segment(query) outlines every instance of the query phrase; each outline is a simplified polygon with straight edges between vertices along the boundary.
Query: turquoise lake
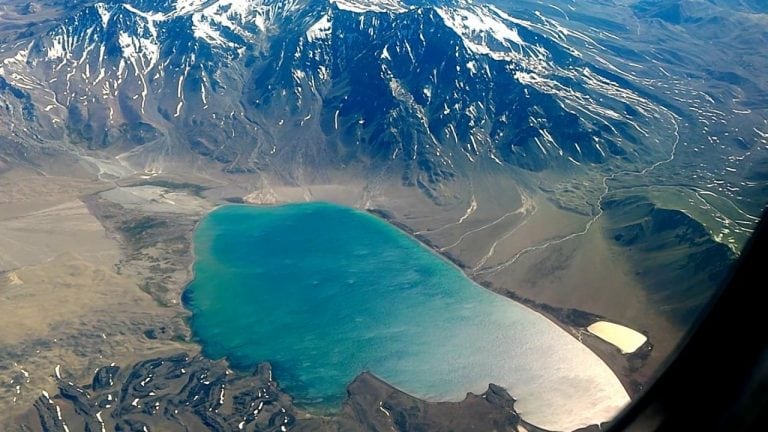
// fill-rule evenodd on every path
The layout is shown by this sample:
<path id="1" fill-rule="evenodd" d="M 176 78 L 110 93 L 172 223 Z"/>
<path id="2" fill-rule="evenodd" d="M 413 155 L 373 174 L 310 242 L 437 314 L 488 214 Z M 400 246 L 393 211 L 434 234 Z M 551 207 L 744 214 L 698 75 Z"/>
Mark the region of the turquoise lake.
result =
<path id="1" fill-rule="evenodd" d="M 503 386 L 519 400 L 517 406 L 525 419 L 548 429 L 565 429 L 607 420 L 628 401 L 627 395 L 610 369 L 586 347 L 540 314 L 471 282 L 457 267 L 385 221 L 365 212 L 326 203 L 306 203 L 266 207 L 232 205 L 218 208 L 203 219 L 194 234 L 195 276 L 185 293 L 185 303 L 191 312 L 192 332 L 210 358 L 228 358 L 235 368 L 250 368 L 266 360 L 274 366 L 274 376 L 299 405 L 320 411 L 339 407 L 347 386 L 360 372 L 368 370 L 405 392 L 431 400 L 462 400 L 467 392 L 482 393 L 491 381 Z"/>

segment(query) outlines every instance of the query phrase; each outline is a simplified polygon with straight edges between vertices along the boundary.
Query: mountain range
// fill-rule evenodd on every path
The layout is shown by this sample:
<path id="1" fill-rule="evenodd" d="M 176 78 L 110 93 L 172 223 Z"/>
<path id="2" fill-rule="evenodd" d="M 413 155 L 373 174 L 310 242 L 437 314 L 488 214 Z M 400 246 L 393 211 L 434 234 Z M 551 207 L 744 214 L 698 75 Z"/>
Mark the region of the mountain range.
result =
<path id="1" fill-rule="evenodd" d="M 7 114 L 0 121 L 4 134 L 15 142 L 9 156 L 23 158 L 43 151 L 78 152 L 82 149 L 103 151 L 135 170 L 160 171 L 172 160 L 212 161 L 223 172 L 265 173 L 289 184 L 321 179 L 329 171 L 359 167 L 364 174 L 385 171 L 439 201 L 445 183 L 479 166 L 517 167 L 530 172 L 559 167 L 566 170 L 613 160 L 651 161 L 663 151 L 644 138 L 667 111 L 651 96 L 619 74 L 589 62 L 568 40 L 589 41 L 589 37 L 563 28 L 543 17 L 537 22 L 516 18 L 491 5 L 462 0 L 443 2 L 385 0 L 134 0 L 101 2 L 84 6 L 44 32 L 19 38 L 14 55 L 3 59 L 0 88 Z"/>

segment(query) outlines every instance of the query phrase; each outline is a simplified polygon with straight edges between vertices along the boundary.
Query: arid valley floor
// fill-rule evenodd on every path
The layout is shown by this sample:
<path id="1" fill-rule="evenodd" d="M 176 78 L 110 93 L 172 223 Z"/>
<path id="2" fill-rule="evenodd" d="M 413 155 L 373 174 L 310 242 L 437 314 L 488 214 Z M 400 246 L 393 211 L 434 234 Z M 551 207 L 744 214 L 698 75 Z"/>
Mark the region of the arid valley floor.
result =
<path id="1" fill-rule="evenodd" d="M 395 185 L 368 186 L 351 184 L 264 188 L 251 187 L 243 178 L 185 176 L 144 173 L 109 179 L 85 165 L 75 165 L 66 173 L 51 174 L 27 167 L 15 167 L 0 175 L 0 270 L 0 326 L 6 330 L 0 336 L 0 399 L 4 411 L 29 417 L 32 404 L 43 392 L 57 393 L 57 374 L 74 382 L 88 382 L 95 369 L 114 363 L 125 366 L 144 359 L 183 351 L 194 355 L 199 352 L 184 321 L 188 313 L 180 303 L 181 293 L 192 276 L 191 234 L 200 218 L 216 206 L 232 202 L 246 202 L 258 205 L 307 200 L 324 200 L 375 211 L 459 264 L 475 280 L 548 316 L 600 355 L 618 375 L 631 395 L 637 393 L 681 336 L 683 330 L 654 309 L 626 262 L 621 249 L 607 241 L 597 228 L 549 247 L 536 247 L 581 231 L 589 219 L 564 210 L 509 183 L 507 196 L 476 193 L 458 200 L 456 205 L 438 209 L 418 191 Z M 628 356 L 588 332 L 585 327 L 602 318 L 625 324 L 650 338 L 640 349 Z M 479 191 L 488 190 L 482 182 L 499 182 L 498 178 L 475 178 Z M 589 242 L 591 254 L 575 253 L 581 242 Z M 501 265 L 502 271 L 485 274 L 477 270 Z M 19 418 L 10 416 L 11 425 Z"/>

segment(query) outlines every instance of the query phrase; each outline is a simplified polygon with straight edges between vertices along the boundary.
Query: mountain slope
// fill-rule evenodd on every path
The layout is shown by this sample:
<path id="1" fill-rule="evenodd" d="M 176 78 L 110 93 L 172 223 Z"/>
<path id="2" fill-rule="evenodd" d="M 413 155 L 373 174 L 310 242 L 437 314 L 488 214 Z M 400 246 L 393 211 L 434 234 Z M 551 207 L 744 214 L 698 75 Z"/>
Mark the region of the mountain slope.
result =
<path id="1" fill-rule="evenodd" d="M 657 159 L 664 146 L 650 139 L 656 123 L 668 121 L 667 111 L 643 95 L 642 91 L 616 75 L 586 62 L 566 37 L 581 37 L 544 20 L 539 24 L 513 17 L 492 6 L 459 1 L 444 4 L 365 1 L 283 0 L 143 1 L 97 3 L 76 11 L 60 25 L 24 41 L 16 52 L 6 54 L 0 74 L 21 98 L 7 104 L 28 115 L 1 124 L 6 130 L 23 123 L 28 135 L 18 139 L 25 142 L 67 141 L 75 149 L 105 150 L 136 170 L 162 170 L 166 159 L 177 158 L 213 160 L 225 171 L 278 173 L 288 184 L 323 175 L 323 170 L 358 165 L 370 171 L 396 166 L 392 173 L 438 200 L 443 184 L 477 165 L 513 166 L 533 171 L 622 160 L 637 162 Z"/>

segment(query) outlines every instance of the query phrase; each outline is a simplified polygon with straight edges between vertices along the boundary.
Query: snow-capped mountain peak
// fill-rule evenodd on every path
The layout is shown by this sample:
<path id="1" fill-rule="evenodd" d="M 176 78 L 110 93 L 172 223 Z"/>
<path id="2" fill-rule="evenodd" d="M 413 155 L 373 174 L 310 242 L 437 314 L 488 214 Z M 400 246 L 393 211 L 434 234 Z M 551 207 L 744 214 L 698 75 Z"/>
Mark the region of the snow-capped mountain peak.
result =
<path id="1" fill-rule="evenodd" d="M 623 131 L 645 133 L 644 121 L 658 114 L 651 103 L 631 89 L 621 87 L 594 66 L 586 63 L 570 41 L 581 36 L 541 17 L 538 21 L 518 19 L 493 6 L 464 1 L 436 4 L 380 0 L 130 0 L 126 2 L 105 1 L 79 10 L 58 26 L 29 40 L 25 49 L 4 57 L 2 77 L 28 94 L 34 105 L 46 108 L 36 114 L 55 126 L 49 129 L 96 147 L 123 147 L 148 139 L 124 135 L 140 123 L 150 137 L 162 136 L 171 147 L 222 163 L 227 170 L 253 170 L 301 145 L 316 158 L 397 161 L 405 166 L 408 182 L 430 190 L 455 175 L 464 164 L 487 163 L 537 170 L 556 164 L 601 163 L 613 155 L 625 155 Z M 638 115 L 628 124 L 619 113 L 629 102 Z"/>

